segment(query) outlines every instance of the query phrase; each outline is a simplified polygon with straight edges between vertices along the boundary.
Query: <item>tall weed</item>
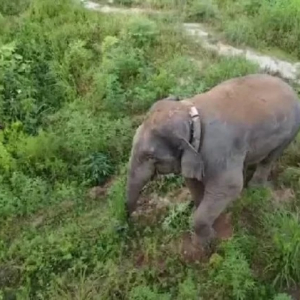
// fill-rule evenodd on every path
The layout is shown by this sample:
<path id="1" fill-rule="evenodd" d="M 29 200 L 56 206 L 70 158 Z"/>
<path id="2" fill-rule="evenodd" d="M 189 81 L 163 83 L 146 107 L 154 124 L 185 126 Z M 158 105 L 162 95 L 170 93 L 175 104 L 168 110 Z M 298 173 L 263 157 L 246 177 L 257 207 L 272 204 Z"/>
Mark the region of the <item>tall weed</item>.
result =
<path id="1" fill-rule="evenodd" d="M 30 0 L 15 0 L 17 1 L 2 0 L 0 4 L 0 16 L 1 14 L 6 16 L 17 15 L 25 11 L 28 7 L 30 3 Z"/>
<path id="2" fill-rule="evenodd" d="M 252 46 L 264 48 L 267 47 L 277 47 L 285 51 L 290 54 L 300 57 L 299 47 L 298 47 L 300 19 L 300 4 L 299 0 L 289 0 L 285 1 L 279 0 L 271 1 L 267 0 L 261 1 L 251 1 L 247 0 L 235 1 L 231 0 L 221 1 L 217 1 L 222 15 L 219 29 L 224 28 L 225 33 L 229 39 L 238 44 L 243 43 Z"/>
<path id="3" fill-rule="evenodd" d="M 299 282 L 300 278 L 300 221 L 299 212 L 292 213 L 283 210 L 279 210 L 272 214 L 266 214 L 265 219 L 266 226 L 268 226 L 271 236 L 271 243 L 266 245 L 265 255 L 268 262 L 266 270 L 268 273 L 272 274 L 274 285 L 282 288 L 293 286 Z"/>
<path id="4" fill-rule="evenodd" d="M 225 256 L 216 256 L 210 260 L 213 267 L 210 272 L 211 283 L 214 287 L 215 292 L 217 296 L 223 299 L 233 299 L 248 299 L 256 289 L 256 285 L 255 280 L 250 267 L 249 263 L 246 258 L 240 247 L 238 240 L 233 240 L 227 242 L 223 244 L 221 249 Z"/>

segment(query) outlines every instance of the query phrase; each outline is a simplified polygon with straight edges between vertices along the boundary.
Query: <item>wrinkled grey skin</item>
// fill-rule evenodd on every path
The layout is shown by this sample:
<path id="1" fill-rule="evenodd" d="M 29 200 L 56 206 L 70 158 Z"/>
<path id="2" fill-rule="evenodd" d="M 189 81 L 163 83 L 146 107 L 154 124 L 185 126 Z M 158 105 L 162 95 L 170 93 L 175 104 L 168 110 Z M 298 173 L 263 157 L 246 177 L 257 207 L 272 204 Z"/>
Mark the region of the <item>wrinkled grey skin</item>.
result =
<path id="1" fill-rule="evenodd" d="M 189 142 L 191 126 L 188 106 L 175 99 L 166 99 L 156 102 L 151 108 L 143 123 L 137 130 L 133 140 L 132 150 L 129 164 L 126 205 L 129 215 L 136 209 L 137 200 L 142 189 L 156 174 L 182 174 L 190 191 L 195 205 L 194 220 L 195 231 L 203 246 L 207 245 L 215 235 L 212 226 L 214 222 L 227 206 L 239 196 L 244 184 L 244 172 L 247 166 L 252 165 L 256 167 L 254 174 L 249 183 L 250 186 L 257 186 L 266 184 L 273 163 L 282 153 L 295 137 L 300 127 L 300 108 L 297 96 L 290 86 L 280 79 L 267 75 L 256 74 L 228 80 L 207 92 L 188 99 L 198 110 L 201 122 L 201 144 L 199 153 L 194 152 Z"/>

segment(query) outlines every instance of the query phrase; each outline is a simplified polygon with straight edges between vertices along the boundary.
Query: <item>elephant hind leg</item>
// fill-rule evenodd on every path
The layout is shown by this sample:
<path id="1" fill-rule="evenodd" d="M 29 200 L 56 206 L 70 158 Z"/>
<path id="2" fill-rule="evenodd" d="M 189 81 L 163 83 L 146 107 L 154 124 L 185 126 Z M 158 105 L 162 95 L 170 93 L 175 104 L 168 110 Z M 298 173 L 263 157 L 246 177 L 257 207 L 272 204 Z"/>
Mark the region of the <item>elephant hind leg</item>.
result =
<path id="1" fill-rule="evenodd" d="M 249 183 L 252 178 L 257 167 L 257 164 L 254 164 L 250 165 L 245 163 L 244 166 L 244 187 L 247 187 Z"/>
<path id="2" fill-rule="evenodd" d="M 273 166 L 274 162 L 280 157 L 283 152 L 292 141 L 292 139 L 290 139 L 278 147 L 273 150 L 267 157 L 258 164 L 257 165 L 256 169 L 251 179 L 248 184 L 249 187 L 265 187 L 271 185 L 268 181 L 269 176 Z"/>
<path id="3" fill-rule="evenodd" d="M 224 171 L 219 174 L 207 182 L 205 189 L 204 196 L 202 201 L 198 207 L 194 215 L 194 225 L 195 231 L 202 245 L 205 246 L 215 237 L 215 233 L 213 227 L 212 227 L 215 221 L 231 202 L 238 198 L 243 187 L 243 165 L 241 162 L 240 166 L 233 169 Z"/>
<path id="4" fill-rule="evenodd" d="M 268 178 L 270 174 L 272 168 L 273 162 L 271 161 L 272 162 L 264 163 L 262 162 L 258 164 L 252 178 L 251 179 L 248 184 L 248 187 L 265 187 L 269 185 L 268 180 Z"/>

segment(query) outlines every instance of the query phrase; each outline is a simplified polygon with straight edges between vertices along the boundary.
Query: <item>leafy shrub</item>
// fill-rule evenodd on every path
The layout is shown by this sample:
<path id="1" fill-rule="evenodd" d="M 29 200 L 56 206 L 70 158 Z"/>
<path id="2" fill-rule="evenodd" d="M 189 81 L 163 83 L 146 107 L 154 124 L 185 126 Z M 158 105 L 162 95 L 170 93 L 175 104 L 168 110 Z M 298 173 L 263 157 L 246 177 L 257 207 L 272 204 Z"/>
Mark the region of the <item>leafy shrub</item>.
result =
<path id="1" fill-rule="evenodd" d="M 300 153 L 299 149 L 300 145 L 300 135 L 297 135 L 295 139 L 289 146 L 286 150 L 283 156 L 280 157 L 279 162 L 279 167 L 283 167 L 288 166 L 288 167 L 297 166 L 300 157 Z"/>
<path id="2" fill-rule="evenodd" d="M 114 170 L 113 169 L 112 165 L 109 159 L 105 154 L 101 153 L 94 153 L 92 154 L 82 161 L 83 169 L 84 170 L 82 170 L 86 177 L 86 181 L 90 184 L 92 185 L 96 185 L 103 184 L 105 179 L 111 175 L 112 175 Z"/>
<path id="3" fill-rule="evenodd" d="M 195 61 L 188 57 L 182 56 L 178 56 L 180 57 L 175 57 L 168 62 L 164 68 L 166 71 L 165 75 L 171 83 L 170 94 L 174 94 L 181 98 L 189 97 L 192 95 L 197 94 L 203 92 L 206 87 L 200 72 L 199 71 L 199 67 Z"/>
<path id="4" fill-rule="evenodd" d="M 17 1 L 2 0 L 0 4 L 0 14 L 7 15 L 16 15 L 21 13 L 26 10 L 30 3 L 30 0 L 15 0 Z"/>
<path id="5" fill-rule="evenodd" d="M 34 231 L 30 232 L 20 240 L 9 246 L 8 253 L 13 256 L 17 256 L 22 264 L 22 271 L 21 284 L 26 284 L 26 280 L 30 280 L 31 286 L 35 288 L 30 290 L 26 293 L 32 297 L 38 297 L 37 293 L 38 289 L 43 289 L 43 293 L 49 293 L 49 281 L 54 282 L 56 277 L 63 273 L 67 274 L 75 271 L 79 272 L 87 263 L 91 266 L 96 264 L 97 260 L 103 263 L 116 255 L 120 250 L 114 232 L 108 229 L 92 239 L 83 241 L 82 238 L 85 234 L 91 234 L 90 228 L 81 229 L 78 233 L 78 227 L 72 221 L 69 225 L 60 230 L 55 234 L 50 232 L 46 235 L 36 235 Z M 107 271 L 106 268 L 99 268 L 104 275 Z M 98 230 L 97 226 L 94 230 Z"/>
<path id="6" fill-rule="evenodd" d="M 127 35 L 130 40 L 134 45 L 134 47 L 142 47 L 144 48 L 152 46 L 157 42 L 157 38 L 159 34 L 159 29 L 156 23 L 153 21 L 149 19 L 138 16 L 131 19 L 130 20 L 124 31 L 124 36 L 126 36 Z"/>
<path id="7" fill-rule="evenodd" d="M 156 9 L 168 9 L 176 7 L 180 5 L 185 4 L 183 1 L 177 0 L 145 0 L 147 1 L 139 0 L 116 0 L 115 3 L 128 6 L 143 6 L 150 7 Z"/>
<path id="8" fill-rule="evenodd" d="M 50 206 L 61 202 L 67 199 L 77 200 L 82 195 L 81 188 L 71 183 L 66 182 L 64 183 L 55 183 L 53 186 L 40 177 L 30 177 L 18 171 L 19 172 L 13 172 L 9 181 L 5 180 L 1 177 L 0 185 L 1 191 L 0 202 L 1 212 L 0 210 L 1 222 L 5 222 L 5 220 L 17 217 L 25 217 L 30 216 L 39 210 L 45 207 L 50 207 Z"/>
<path id="9" fill-rule="evenodd" d="M 254 28 L 253 21 L 246 17 L 241 16 L 243 17 L 241 17 L 230 22 L 226 22 L 223 26 L 224 28 L 224 32 L 227 38 L 231 41 L 239 45 L 243 45 L 244 44 L 248 45 L 257 46 L 258 42 L 255 29 Z M 260 39 L 259 43 L 261 44 L 263 43 Z"/>
<path id="10" fill-rule="evenodd" d="M 95 73 L 95 89 L 93 92 L 93 99 L 102 99 L 102 107 L 106 110 L 122 115 L 130 113 L 140 113 L 150 107 L 153 102 L 169 94 L 173 91 L 187 95 L 203 89 L 203 85 L 197 82 L 200 72 L 190 60 L 179 55 L 170 61 L 167 54 L 175 52 L 178 45 L 178 39 L 182 38 L 175 27 L 165 25 L 164 21 L 155 22 L 149 19 L 138 17 L 134 17 L 128 24 L 124 24 L 124 29 L 120 32 L 120 36 L 108 36 L 104 38 L 101 46 L 103 54 L 101 73 Z M 154 58 L 160 56 L 159 64 Z M 182 80 L 183 76 L 186 76 L 188 80 Z M 170 38 L 175 36 L 174 41 Z"/>
<path id="11" fill-rule="evenodd" d="M 214 4 L 212 0 L 205 0 L 201 1 L 193 0 L 187 3 L 186 8 L 185 14 L 187 20 L 192 22 L 201 21 L 208 21 L 212 19 L 217 18 L 216 17 L 218 13 L 218 9 L 216 5 Z"/>
<path id="12" fill-rule="evenodd" d="M 222 244 L 222 250 L 225 255 L 218 258 L 220 259 L 215 259 L 210 262 L 215 266 L 211 270 L 210 277 L 212 281 L 211 284 L 213 285 L 217 295 L 222 298 L 227 297 L 237 299 L 247 299 L 254 291 L 255 285 L 255 281 L 251 270 L 248 262 L 245 256 L 241 250 L 237 241 L 233 240 Z"/>
<path id="13" fill-rule="evenodd" d="M 6 148 L 2 140 L 0 143 L 0 168 L 2 172 L 2 176 L 6 176 L 8 175 L 16 168 L 15 161 L 11 154 Z"/>
<path id="14" fill-rule="evenodd" d="M 300 54 L 296 40 L 300 39 L 299 38 L 299 29 L 300 13 L 299 0 L 291 0 L 284 2 L 277 0 L 271 3 L 268 1 L 264 1 L 261 7 L 260 13 L 258 17 L 257 29 L 262 28 L 259 32 L 259 38 L 263 38 L 266 39 L 266 42 L 282 48 L 289 52 L 294 52 L 298 57 Z M 278 38 L 278 32 L 282 33 Z"/>
<path id="15" fill-rule="evenodd" d="M 271 244 L 267 245 L 265 254 L 268 261 L 267 271 L 272 274 L 274 281 L 273 280 L 274 285 L 281 287 L 289 287 L 300 281 L 300 275 L 299 271 L 300 265 L 300 227 L 299 212 L 291 213 L 283 210 L 279 210 L 272 214 L 267 214 L 265 217 L 265 222 L 269 229 L 271 234 Z"/>
<path id="16" fill-rule="evenodd" d="M 298 167 L 290 166 L 291 167 L 287 167 L 280 175 L 278 179 L 279 182 L 287 187 L 292 187 L 296 189 L 296 192 L 300 186 L 300 181 L 299 179 L 300 171 Z"/>
<path id="17" fill-rule="evenodd" d="M 0 63 L 1 67 L 0 78 L 1 83 L 0 90 L 0 113 L 2 121 L 11 122 L 19 120 L 28 121 L 28 129 L 34 129 L 37 121 L 38 121 L 38 116 L 40 109 L 39 105 L 34 101 L 37 93 L 35 87 L 32 86 L 32 81 L 30 80 L 31 70 L 31 66 L 30 61 L 27 60 L 21 55 L 16 52 L 16 47 L 15 43 L 11 43 L 2 46 L 0 49 Z"/>
<path id="18" fill-rule="evenodd" d="M 299 37 L 299 0 L 291 0 L 285 1 L 279 0 L 271 1 L 267 0 L 261 1 L 252 1 L 246 0 L 238 1 L 229 0 L 225 1 L 217 1 L 218 5 L 222 13 L 221 22 L 217 23 L 219 28 L 224 28 L 228 38 L 237 43 L 245 43 L 252 46 L 258 46 L 263 47 L 268 46 L 280 48 L 299 57 L 300 53 L 297 44 Z"/>
<path id="19" fill-rule="evenodd" d="M 179 284 L 178 291 L 179 289 L 177 298 L 178 300 L 181 299 L 194 300 L 199 299 L 199 289 L 197 286 L 197 284 L 190 274 L 188 274 L 187 278 L 181 283 Z"/>
<path id="20" fill-rule="evenodd" d="M 99 36 L 93 24 L 100 17 L 87 18 L 88 12 L 71 1 L 58 1 L 55 6 L 51 1 L 33 1 L 28 13 L 17 26 L 13 25 L 5 38 L 9 40 L 14 37 L 13 43 L 8 43 L 0 48 L 5 52 L 1 57 L 3 67 L 0 74 L 3 84 L 0 95 L 1 116 L 8 122 L 18 120 L 22 122 L 26 131 L 35 134 L 38 127 L 42 125 L 46 115 L 54 112 L 61 108 L 65 102 L 72 101 L 77 97 L 87 93 L 87 85 L 91 78 L 91 72 L 95 65 L 93 60 L 99 55 L 99 51 L 94 47 L 95 41 Z"/>
<path id="21" fill-rule="evenodd" d="M 125 170 L 124 168 L 122 176 L 116 180 L 110 188 L 108 192 L 109 210 L 110 215 L 115 218 L 118 222 L 122 222 L 126 220 L 125 207 L 125 191 L 126 183 Z"/>
<path id="22" fill-rule="evenodd" d="M 173 206 L 170 210 L 169 213 L 164 220 L 162 225 L 165 230 L 177 234 L 186 230 L 190 230 L 190 219 L 191 213 L 189 207 L 189 202 L 187 201 L 188 202 L 178 204 Z"/>
<path id="23" fill-rule="evenodd" d="M 126 6 L 130 6 L 134 4 L 135 4 L 136 1 L 134 0 L 115 0 L 117 1 L 113 1 L 117 4 L 118 4 Z"/>
<path id="24" fill-rule="evenodd" d="M 102 66 L 103 68 L 101 74 L 96 74 L 96 88 L 95 93 L 102 95 L 105 108 L 110 111 L 115 111 L 120 114 L 127 110 L 128 87 L 130 90 L 132 82 L 137 79 L 143 71 L 142 67 L 144 63 L 143 52 L 137 48 L 134 48 L 128 44 L 108 36 L 104 41 L 102 46 L 103 52 L 103 62 Z"/>
<path id="25" fill-rule="evenodd" d="M 235 58 L 227 57 L 221 58 L 215 63 L 208 67 L 204 75 L 204 80 L 208 89 L 216 85 L 221 81 L 229 79 L 246 75 L 250 73 L 254 73 L 258 70 L 258 66 L 247 61 L 243 58 Z"/>
<path id="26" fill-rule="evenodd" d="M 131 290 L 129 297 L 129 299 L 134 300 L 154 300 L 158 299 L 167 300 L 171 299 L 171 296 L 167 294 L 161 294 L 154 291 L 149 288 L 150 287 L 144 286 L 137 286 Z"/>
<path id="27" fill-rule="evenodd" d="M 289 295 L 283 293 L 276 295 L 274 298 L 274 300 L 292 300 L 292 299 Z"/>
<path id="28" fill-rule="evenodd" d="M 40 178 L 30 178 L 21 173 L 17 173 L 13 173 L 9 183 L 1 182 L 1 188 L 2 190 L 0 204 L 2 217 L 6 217 L 14 215 L 19 215 L 21 216 L 29 214 L 36 211 L 39 208 L 44 206 L 48 202 L 49 192 L 49 185 Z"/>

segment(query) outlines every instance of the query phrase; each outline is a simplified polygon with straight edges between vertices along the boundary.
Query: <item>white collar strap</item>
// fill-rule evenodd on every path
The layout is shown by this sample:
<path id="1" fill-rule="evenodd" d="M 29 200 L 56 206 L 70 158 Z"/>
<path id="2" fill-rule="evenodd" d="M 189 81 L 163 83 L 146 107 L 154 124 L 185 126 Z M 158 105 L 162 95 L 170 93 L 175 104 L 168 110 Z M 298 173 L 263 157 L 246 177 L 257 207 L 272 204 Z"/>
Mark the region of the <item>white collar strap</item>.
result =
<path id="1" fill-rule="evenodd" d="M 186 100 L 182 100 L 181 102 L 186 105 L 190 107 L 189 115 L 191 116 L 191 128 L 190 126 L 191 132 L 191 138 L 190 142 L 193 147 L 196 151 L 197 152 L 199 152 L 200 148 L 201 127 L 200 116 L 198 111 L 196 107 L 190 102 Z"/>

